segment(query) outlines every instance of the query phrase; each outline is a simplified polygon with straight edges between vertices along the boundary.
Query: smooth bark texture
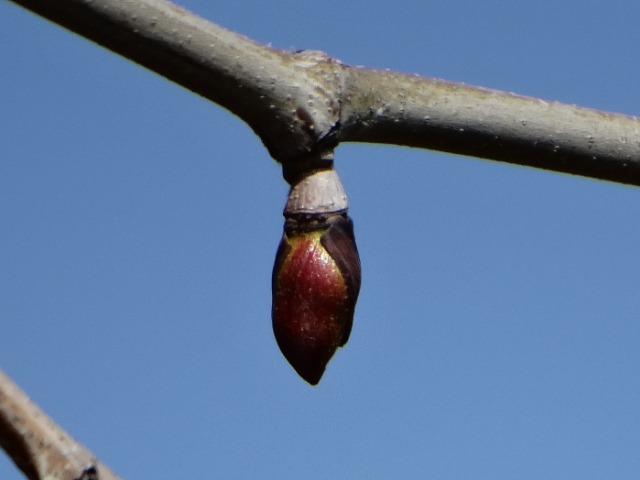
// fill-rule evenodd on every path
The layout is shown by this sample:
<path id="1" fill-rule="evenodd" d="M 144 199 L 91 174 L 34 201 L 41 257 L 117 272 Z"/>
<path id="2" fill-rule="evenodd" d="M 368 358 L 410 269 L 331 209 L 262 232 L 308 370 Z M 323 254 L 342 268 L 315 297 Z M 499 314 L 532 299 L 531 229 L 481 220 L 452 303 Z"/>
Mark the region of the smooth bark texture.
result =
<path id="1" fill-rule="evenodd" d="M 114 480 L 118 478 L 96 459 L 93 454 L 68 435 L 31 401 L 4 373 L 0 370 L 0 445 L 12 459 L 16 465 L 29 479 L 84 480 Z"/>
<path id="2" fill-rule="evenodd" d="M 342 141 L 387 143 L 439 150 L 630 184 L 640 185 L 640 120 L 635 117 L 608 113 L 421 77 L 347 66 L 317 51 L 287 52 L 266 47 L 219 27 L 164 0 L 55 0 L 12 0 L 17 3 L 157 72 L 232 111 L 251 126 L 277 161 L 285 163 L 305 158 L 309 152 L 324 152 Z"/>
<path id="3" fill-rule="evenodd" d="M 438 150 L 636 185 L 640 184 L 640 123 L 639 118 L 604 112 L 497 91 L 391 72 L 373 71 L 366 69 L 350 69 L 345 94 L 346 99 L 341 113 L 341 140 L 346 141 L 389 143 Z"/>
<path id="4" fill-rule="evenodd" d="M 330 132 L 338 117 L 338 79 L 334 62 L 323 53 L 313 51 L 285 52 L 260 45 L 240 35 L 228 31 L 165 0 L 21 0 L 14 2 L 148 68 L 226 108 L 244 120 L 260 137 L 272 156 L 280 161 L 299 156 L 315 148 L 319 138 Z"/>

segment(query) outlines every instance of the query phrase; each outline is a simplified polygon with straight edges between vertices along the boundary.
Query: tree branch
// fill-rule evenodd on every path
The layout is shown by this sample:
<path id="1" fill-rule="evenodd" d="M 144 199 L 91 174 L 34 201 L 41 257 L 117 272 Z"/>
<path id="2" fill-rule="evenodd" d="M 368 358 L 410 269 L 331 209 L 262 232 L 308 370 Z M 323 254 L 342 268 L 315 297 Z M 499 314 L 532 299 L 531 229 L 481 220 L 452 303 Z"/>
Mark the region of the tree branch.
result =
<path id="1" fill-rule="evenodd" d="M 334 147 L 340 141 L 387 143 L 439 150 L 630 184 L 640 185 L 640 120 L 635 117 L 603 112 L 415 76 L 346 66 L 322 53 L 314 51 L 288 52 L 268 48 L 213 24 L 164 0 L 102 0 L 98 2 L 83 0 L 12 0 L 17 3 L 124 56 L 225 107 L 248 123 L 261 139 L 275 160 L 285 162 Z"/>
<path id="2" fill-rule="evenodd" d="M 31 401 L 4 373 L 0 370 L 0 445 L 12 459 L 18 468 L 30 479 L 85 480 L 117 480 L 118 477 L 97 461 L 93 454 L 72 438 Z"/>
<path id="3" fill-rule="evenodd" d="M 610 113 L 492 90 L 389 72 L 364 69 L 350 69 L 343 98 L 341 141 L 389 143 L 438 150 L 624 183 L 640 185 L 640 120 L 636 117 Z"/>
<path id="4" fill-rule="evenodd" d="M 273 157 L 280 161 L 299 156 L 314 149 L 319 139 L 331 130 L 337 120 L 338 112 L 333 61 L 320 52 L 285 52 L 260 45 L 242 36 L 224 29 L 165 0 L 103 0 L 97 1 L 75 0 L 15 0 L 18 4 L 162 75 L 204 97 L 226 108 L 248 123 L 261 139 Z"/>

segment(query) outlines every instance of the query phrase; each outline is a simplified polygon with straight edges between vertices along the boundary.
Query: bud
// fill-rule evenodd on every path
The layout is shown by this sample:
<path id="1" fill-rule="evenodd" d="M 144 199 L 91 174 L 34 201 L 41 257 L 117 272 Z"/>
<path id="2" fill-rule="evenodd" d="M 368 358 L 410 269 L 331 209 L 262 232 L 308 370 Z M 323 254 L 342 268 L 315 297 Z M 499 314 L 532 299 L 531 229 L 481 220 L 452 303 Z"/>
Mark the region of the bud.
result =
<path id="1" fill-rule="evenodd" d="M 347 201 L 335 171 L 315 172 L 301 181 L 291 189 L 285 212 L 286 219 L 284 233 L 277 252 L 272 279 L 272 317 L 274 333 L 281 351 L 300 376 L 312 385 L 318 384 L 328 362 L 338 348 L 345 345 L 350 335 L 356 301 L 359 292 L 361 275 L 359 258 L 354 236 L 352 220 L 346 214 Z"/>

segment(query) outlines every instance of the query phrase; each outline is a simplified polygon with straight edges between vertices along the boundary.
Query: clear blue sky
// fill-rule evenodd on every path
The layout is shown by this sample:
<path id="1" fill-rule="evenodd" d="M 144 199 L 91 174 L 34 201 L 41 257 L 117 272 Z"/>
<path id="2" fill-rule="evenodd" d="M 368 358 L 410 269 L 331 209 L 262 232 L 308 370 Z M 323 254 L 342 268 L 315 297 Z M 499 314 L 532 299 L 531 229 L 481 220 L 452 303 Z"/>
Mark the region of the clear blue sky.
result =
<path id="1" fill-rule="evenodd" d="M 638 479 L 640 462 L 640 189 L 447 154 L 375 145 L 341 145 L 336 164 L 350 198 L 363 267 L 363 284 L 351 340 L 333 359 L 318 388 L 306 385 L 283 359 L 271 334 L 270 277 L 287 189 L 278 168 L 249 128 L 231 114 L 150 72 L 9 3 L 0 2 L 0 358 L 0 365 L 50 414 L 124 478 L 320 479 L 395 478 L 471 479 Z M 224 26 L 276 47 L 322 49 L 348 63 L 421 74 L 624 113 L 640 114 L 640 1 L 560 1 L 343 2 L 220 2 L 185 0 L 183 6 Z M 0 454 L 0 479 L 20 478 L 10 462 Z"/>

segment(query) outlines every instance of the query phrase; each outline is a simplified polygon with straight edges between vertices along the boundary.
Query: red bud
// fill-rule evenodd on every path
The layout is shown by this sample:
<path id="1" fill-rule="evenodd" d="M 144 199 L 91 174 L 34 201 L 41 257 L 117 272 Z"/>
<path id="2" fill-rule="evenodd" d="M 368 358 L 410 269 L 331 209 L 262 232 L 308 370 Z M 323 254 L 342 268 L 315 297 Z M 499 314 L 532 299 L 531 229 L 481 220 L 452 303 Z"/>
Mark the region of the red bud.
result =
<path id="1" fill-rule="evenodd" d="M 274 333 L 281 351 L 300 376 L 313 385 L 318 383 L 328 363 L 338 348 L 346 344 L 351 330 L 355 305 L 360 286 L 360 263 L 351 220 L 343 213 L 315 220 L 312 226 L 308 219 L 295 221 L 288 220 L 277 254 L 272 277 L 272 317 Z"/>

